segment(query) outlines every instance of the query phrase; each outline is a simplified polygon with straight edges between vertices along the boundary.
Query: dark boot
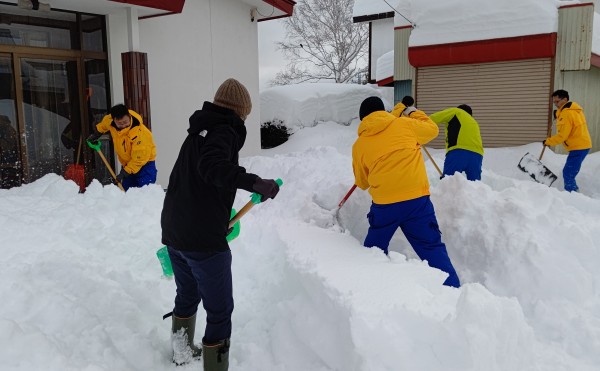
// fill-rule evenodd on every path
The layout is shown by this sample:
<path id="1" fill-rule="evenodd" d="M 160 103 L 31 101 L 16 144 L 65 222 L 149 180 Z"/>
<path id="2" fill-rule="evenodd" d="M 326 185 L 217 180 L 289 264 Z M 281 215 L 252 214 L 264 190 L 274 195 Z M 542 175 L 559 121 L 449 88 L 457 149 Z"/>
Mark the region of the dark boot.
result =
<path id="1" fill-rule="evenodd" d="M 193 359 L 201 356 L 201 349 L 195 346 L 193 342 L 194 338 L 196 318 L 196 314 L 188 318 L 182 318 L 176 317 L 173 313 L 172 320 L 172 329 L 171 340 L 173 351 L 173 362 L 179 365 L 191 362 Z"/>
<path id="2" fill-rule="evenodd" d="M 229 355 L 230 339 L 226 339 L 211 345 L 203 344 L 202 348 L 203 350 L 203 357 L 204 371 L 227 371 L 229 363 L 228 361 Z"/>

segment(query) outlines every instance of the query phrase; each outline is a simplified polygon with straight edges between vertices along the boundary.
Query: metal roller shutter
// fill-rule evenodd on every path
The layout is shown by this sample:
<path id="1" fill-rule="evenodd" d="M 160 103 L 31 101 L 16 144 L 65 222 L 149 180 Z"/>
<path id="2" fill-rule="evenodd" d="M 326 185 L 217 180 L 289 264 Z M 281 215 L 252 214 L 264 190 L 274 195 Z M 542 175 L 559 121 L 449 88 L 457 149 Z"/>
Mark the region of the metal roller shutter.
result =
<path id="1" fill-rule="evenodd" d="M 467 104 L 472 107 L 474 118 L 479 122 L 484 147 L 504 147 L 520 145 L 545 140 L 550 117 L 551 101 L 552 60 L 548 58 L 540 59 L 492 63 L 427 67 L 419 68 L 417 74 L 416 99 L 417 107 L 429 114 L 461 104 Z M 441 128 L 440 135 L 428 145 L 435 148 L 444 148 L 445 131 Z"/>

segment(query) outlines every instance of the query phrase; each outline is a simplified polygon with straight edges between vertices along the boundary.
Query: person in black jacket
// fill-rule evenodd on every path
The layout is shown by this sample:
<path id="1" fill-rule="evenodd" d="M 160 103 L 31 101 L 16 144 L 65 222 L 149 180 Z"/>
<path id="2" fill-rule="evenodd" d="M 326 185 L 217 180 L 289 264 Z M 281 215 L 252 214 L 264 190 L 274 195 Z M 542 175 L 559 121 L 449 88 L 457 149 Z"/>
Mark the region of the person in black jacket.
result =
<path id="1" fill-rule="evenodd" d="M 172 329 L 173 361 L 178 364 L 186 363 L 203 353 L 204 370 L 226 370 L 228 366 L 229 340 L 231 333 L 231 317 L 234 306 L 232 293 L 231 254 L 226 238 L 230 216 L 237 189 L 242 189 L 260 194 L 263 200 L 275 197 L 280 189 L 273 179 L 262 179 L 257 175 L 249 173 L 238 164 L 239 153 L 246 139 L 246 130 L 244 122 L 252 107 L 249 92 L 239 81 L 229 78 L 216 91 L 213 103 L 205 101 L 201 110 L 194 112 L 189 120 L 188 135 L 181 148 L 170 177 L 161 216 L 162 242 L 167 246 L 173 269 L 177 290 L 172 317 Z M 193 344 L 197 308 L 201 300 L 207 313 L 205 330 L 201 350 Z"/>

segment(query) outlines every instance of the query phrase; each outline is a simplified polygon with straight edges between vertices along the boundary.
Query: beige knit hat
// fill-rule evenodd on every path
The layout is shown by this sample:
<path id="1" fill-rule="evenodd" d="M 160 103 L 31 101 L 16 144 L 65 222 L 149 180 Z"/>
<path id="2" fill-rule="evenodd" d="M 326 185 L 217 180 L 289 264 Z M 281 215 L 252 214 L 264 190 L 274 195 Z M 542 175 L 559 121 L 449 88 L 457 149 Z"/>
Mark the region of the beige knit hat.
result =
<path id="1" fill-rule="evenodd" d="M 235 79 L 229 78 L 222 83 L 216 92 L 213 104 L 226 108 L 233 110 L 243 121 L 251 113 L 252 105 L 250 95 L 245 86 Z"/>

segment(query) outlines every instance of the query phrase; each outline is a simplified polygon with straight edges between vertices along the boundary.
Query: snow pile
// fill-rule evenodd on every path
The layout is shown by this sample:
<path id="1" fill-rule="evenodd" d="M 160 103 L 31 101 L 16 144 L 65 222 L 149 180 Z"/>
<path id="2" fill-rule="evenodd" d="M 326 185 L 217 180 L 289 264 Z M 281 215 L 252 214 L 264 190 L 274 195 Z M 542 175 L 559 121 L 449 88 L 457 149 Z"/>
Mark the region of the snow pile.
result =
<path id="1" fill-rule="evenodd" d="M 418 371 L 598 371 L 600 362 L 600 271 L 597 267 L 600 256 L 600 153 L 588 155 L 578 178 L 581 194 L 564 193 L 561 178 L 550 188 L 534 182 L 515 165 L 526 152 L 540 153 L 541 143 L 512 148 L 486 148 L 482 182 L 469 182 L 460 174 L 441 180 L 429 159 L 426 163 L 436 212 L 445 243 L 464 286 L 458 289 L 442 286 L 446 274 L 418 260 L 400 231 L 392 239 L 390 256 L 361 246 L 367 230 L 366 214 L 371 202 L 368 193 L 357 189 L 338 213 L 337 205 L 353 183 L 350 152 L 359 121 L 354 119 L 349 126 L 328 122 L 299 130 L 284 145 L 241 160 L 246 169 L 266 178 L 281 178 L 285 181 L 277 198 L 254 207 L 242 220 L 241 234 L 232 244 L 235 306 L 231 350 L 231 370 L 339 370 L 378 371 L 408 369 Z M 47 175 L 34 183 L 0 193 L 0 296 L 6 299 L 0 309 L 0 363 L 3 371 L 57 370 L 197 370 L 201 363 L 178 367 L 171 363 L 170 320 L 162 321 L 162 315 L 172 309 L 175 292 L 174 281 L 163 278 L 155 252 L 161 247 L 160 214 L 165 193 L 157 184 L 123 193 L 116 187 L 92 183 L 84 194 L 77 194 L 78 186 L 55 175 Z M 288 109 L 302 116 L 309 92 L 296 88 L 296 98 L 290 92 Z M 559 175 L 566 156 L 546 150 L 543 163 Z M 195 341 L 201 340 L 204 326 L 204 311 L 200 308 Z M 239 208 L 248 201 L 249 193 L 240 190 L 234 207 Z M 429 149 L 436 163 L 443 164 L 444 150 Z"/>
<path id="2" fill-rule="evenodd" d="M 394 49 L 382 55 L 382 56 L 377 59 L 376 70 L 376 81 L 380 81 L 394 76 Z"/>
<path id="3" fill-rule="evenodd" d="M 278 86 L 263 90 L 260 94 L 261 123 L 270 122 L 283 125 L 290 129 L 291 134 L 302 127 L 311 127 L 323 122 L 333 121 L 343 125 L 348 125 L 353 119 L 358 118 L 360 104 L 366 98 L 372 96 L 382 97 L 381 92 L 369 86 L 352 84 L 316 83 L 304 83 L 294 85 Z M 390 109 L 390 104 L 386 101 L 386 108 Z"/>

